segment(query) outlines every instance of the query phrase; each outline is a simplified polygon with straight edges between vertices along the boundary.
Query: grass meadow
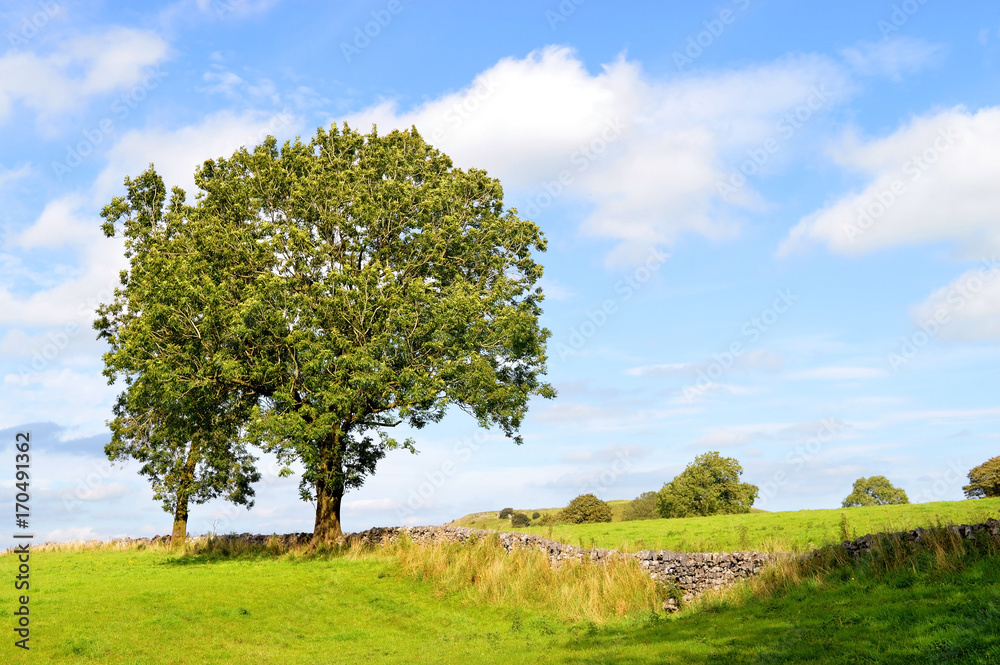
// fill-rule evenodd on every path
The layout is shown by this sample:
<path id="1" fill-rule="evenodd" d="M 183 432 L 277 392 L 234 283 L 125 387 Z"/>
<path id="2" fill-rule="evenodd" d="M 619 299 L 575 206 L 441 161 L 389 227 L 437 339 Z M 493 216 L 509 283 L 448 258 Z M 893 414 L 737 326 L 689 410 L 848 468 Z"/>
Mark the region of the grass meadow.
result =
<path id="1" fill-rule="evenodd" d="M 988 518 L 1000 518 L 1000 498 L 854 508 L 781 512 L 753 512 L 749 514 L 631 521 L 620 522 L 620 515 L 627 501 L 611 502 L 616 519 L 609 523 L 517 528 L 519 532 L 539 534 L 566 543 L 631 551 L 647 549 L 665 549 L 688 552 L 741 551 L 753 550 L 767 552 L 804 552 L 844 541 L 842 521 L 846 516 L 848 534 L 851 539 L 868 533 L 891 532 L 944 524 L 978 523 Z M 496 518 L 497 512 L 475 514 L 453 521 L 452 525 L 511 531 L 510 521 Z M 556 508 L 538 512 L 557 512 Z M 535 511 L 524 510 L 529 516 Z"/>
<path id="2" fill-rule="evenodd" d="M 121 663 L 130 665 L 244 663 L 549 663 L 638 665 L 648 663 L 1000 663 L 1000 564 L 996 542 L 985 538 L 970 543 L 940 531 L 924 546 L 880 539 L 873 553 L 854 561 L 836 546 L 804 559 L 788 560 L 722 593 L 703 596 L 674 616 L 658 611 L 667 592 L 647 578 L 633 562 L 572 564 L 553 569 L 540 551 L 528 550 L 507 554 L 492 536 L 469 545 L 419 546 L 406 542 L 375 548 L 343 548 L 319 552 L 233 545 L 222 539 L 176 552 L 157 546 L 124 550 L 70 546 L 36 551 L 32 556 L 32 650 L 27 656 L 5 644 L 0 663 Z M 14 607 L 12 593 L 3 594 L 0 614 L 10 619 Z M 792 512 L 786 525 L 805 524 Z M 727 517 L 716 522 L 724 530 L 731 524 Z M 728 542 L 721 532 L 710 542 Z"/>

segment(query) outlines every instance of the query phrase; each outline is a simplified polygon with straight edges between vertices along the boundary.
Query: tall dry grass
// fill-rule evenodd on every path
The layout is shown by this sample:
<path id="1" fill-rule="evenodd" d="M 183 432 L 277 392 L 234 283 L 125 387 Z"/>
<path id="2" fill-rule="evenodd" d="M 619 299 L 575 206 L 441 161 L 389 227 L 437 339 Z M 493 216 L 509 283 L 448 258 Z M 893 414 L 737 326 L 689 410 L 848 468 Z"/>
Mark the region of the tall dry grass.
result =
<path id="1" fill-rule="evenodd" d="M 656 582 L 632 558 L 612 559 L 599 562 L 567 560 L 553 566 L 546 553 L 534 548 L 518 548 L 508 553 L 494 534 L 465 543 L 417 544 L 404 537 L 378 548 L 377 554 L 395 559 L 402 574 L 415 580 L 429 582 L 439 596 L 458 595 L 471 602 L 513 607 L 528 607 L 548 611 L 568 621 L 589 621 L 600 624 L 612 619 L 658 611 L 672 592 Z M 377 552 L 373 549 L 353 548 L 351 556 L 366 556 Z"/>

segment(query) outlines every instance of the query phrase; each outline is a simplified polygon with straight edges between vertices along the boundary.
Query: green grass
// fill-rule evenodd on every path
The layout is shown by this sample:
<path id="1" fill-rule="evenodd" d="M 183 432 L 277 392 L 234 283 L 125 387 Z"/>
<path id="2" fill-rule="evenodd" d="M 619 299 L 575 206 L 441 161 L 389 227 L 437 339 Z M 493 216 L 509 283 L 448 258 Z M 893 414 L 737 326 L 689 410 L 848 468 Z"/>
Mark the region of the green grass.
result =
<path id="1" fill-rule="evenodd" d="M 988 517 L 1000 517 L 1000 498 L 844 509 L 815 510 L 636 521 L 520 528 L 516 531 L 542 535 L 566 543 L 634 551 L 645 549 L 665 549 L 690 552 L 753 550 L 769 552 L 802 552 L 841 542 L 841 515 L 846 513 L 851 538 L 869 533 L 906 530 L 934 525 L 982 522 Z M 476 527 L 512 531 L 509 520 L 497 520 L 494 512 L 491 519 L 480 520 L 483 525 Z M 471 527 L 476 520 L 463 518 L 452 523 Z"/>
<path id="2" fill-rule="evenodd" d="M 512 566 L 485 547 L 464 554 L 454 547 L 436 551 L 408 546 L 327 556 L 245 554 L 228 557 L 174 554 L 161 549 L 138 551 L 42 551 L 32 554 L 32 650 L 28 659 L 8 643 L 0 646 L 2 663 L 214 664 L 219 663 L 545 663 L 638 665 L 649 663 L 1000 663 L 1000 568 L 996 543 L 945 538 L 922 548 L 889 543 L 856 563 L 833 547 L 803 564 L 788 564 L 722 595 L 697 602 L 677 616 L 638 610 L 603 622 L 568 618 L 562 597 L 573 576 L 598 579 L 583 569 L 543 580 L 527 556 Z M 534 594 L 498 595 L 496 582 L 533 579 Z M 474 560 L 493 569 L 486 581 L 469 577 L 464 566 Z M 0 597 L 0 614 L 9 625 L 14 607 L 10 589 Z M 9 567 L 12 557 L 3 556 L 0 565 Z"/>

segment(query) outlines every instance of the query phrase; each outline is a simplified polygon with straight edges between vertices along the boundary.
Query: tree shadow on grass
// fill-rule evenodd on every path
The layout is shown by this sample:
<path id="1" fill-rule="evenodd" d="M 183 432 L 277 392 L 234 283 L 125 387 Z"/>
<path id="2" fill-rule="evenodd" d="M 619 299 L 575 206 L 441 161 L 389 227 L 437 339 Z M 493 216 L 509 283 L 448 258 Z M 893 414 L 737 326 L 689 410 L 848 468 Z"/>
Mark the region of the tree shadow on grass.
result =
<path id="1" fill-rule="evenodd" d="M 861 563 L 803 581 L 766 596 L 708 602 L 677 617 L 653 619 L 629 626 L 612 626 L 578 633 L 564 645 L 564 663 L 579 664 L 722 663 L 735 665 L 754 663 L 952 663 L 975 664 L 1000 663 L 1000 557 L 984 556 L 953 569 L 923 570 L 904 567 L 889 571 L 874 571 Z"/>

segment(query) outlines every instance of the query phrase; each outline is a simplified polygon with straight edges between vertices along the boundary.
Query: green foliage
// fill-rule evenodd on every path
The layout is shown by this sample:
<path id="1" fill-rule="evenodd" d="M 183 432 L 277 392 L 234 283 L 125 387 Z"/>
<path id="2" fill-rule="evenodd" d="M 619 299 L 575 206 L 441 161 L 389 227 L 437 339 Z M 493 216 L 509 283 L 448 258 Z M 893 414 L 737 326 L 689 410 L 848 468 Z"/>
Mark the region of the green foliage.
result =
<path id="1" fill-rule="evenodd" d="M 893 486 L 885 476 L 873 476 L 867 478 L 863 477 L 858 479 L 854 482 L 852 493 L 843 500 L 842 507 L 846 508 L 851 507 L 882 505 L 909 504 L 909 500 L 904 490 Z"/>
<path id="2" fill-rule="evenodd" d="M 536 511 L 532 513 L 531 519 L 537 519 L 541 516 L 539 512 L 537 511 Z"/>
<path id="3" fill-rule="evenodd" d="M 612 508 L 593 494 L 584 494 L 573 499 L 568 506 L 561 511 L 558 519 L 563 522 L 574 524 L 608 522 L 612 522 Z"/>
<path id="4" fill-rule="evenodd" d="M 657 501 L 660 516 L 666 518 L 686 517 L 699 515 L 730 514 L 748 513 L 758 494 L 758 486 L 740 482 L 742 467 L 735 458 L 721 457 L 718 452 L 709 452 L 699 456 L 678 475 L 658 492 Z"/>
<path id="5" fill-rule="evenodd" d="M 550 526 L 560 524 L 560 512 L 550 512 L 545 514 L 540 518 L 536 524 L 536 526 Z"/>
<path id="6" fill-rule="evenodd" d="M 506 519 L 511 517 L 514 512 L 513 508 L 507 507 L 508 508 L 503 508 L 500 512 L 498 516 L 499 519 Z"/>
<path id="7" fill-rule="evenodd" d="M 529 526 L 531 522 L 530 518 L 524 513 L 516 512 L 511 515 L 511 525 L 516 528 L 525 527 Z"/>
<path id="8" fill-rule="evenodd" d="M 624 509 L 622 519 L 626 521 L 652 519 L 660 518 L 658 503 L 657 492 L 648 491 L 650 492 L 643 492 L 640 496 L 628 503 Z"/>
<path id="9" fill-rule="evenodd" d="M 253 150 L 241 149 L 228 159 L 206 160 L 194 180 L 205 195 L 183 214 L 197 220 L 197 225 L 173 225 L 171 232 L 185 237 L 192 228 L 215 239 L 221 252 L 200 254 L 207 275 L 230 275 L 237 294 L 219 303 L 224 406 L 235 399 L 230 383 L 256 400 L 237 437 L 221 434 L 234 451 L 246 443 L 259 445 L 287 466 L 297 462 L 305 468 L 299 490 L 303 499 L 316 500 L 316 538 L 323 541 L 340 535 L 340 507 L 344 491 L 361 486 L 389 450 L 414 449 L 412 440 L 396 441 L 388 432 L 401 423 L 417 429 L 441 420 L 451 405 L 468 412 L 483 427 L 495 426 L 521 444 L 519 429 L 532 396 L 555 397 L 553 388 L 540 380 L 546 369 L 545 342 L 551 333 L 540 326 L 542 268 L 532 257 L 546 248 L 539 227 L 504 208 L 501 184 L 481 170 L 457 170 L 449 158 L 426 143 L 416 131 L 361 134 L 346 126 L 318 132 L 310 142 L 287 142 L 280 148 L 271 136 Z M 137 232 L 144 218 L 159 219 L 162 196 L 136 201 Z M 197 299 L 179 309 L 196 324 L 207 312 Z M 164 272 L 185 258 L 163 253 Z M 106 225 L 113 232 L 115 214 Z"/>
<path id="10" fill-rule="evenodd" d="M 968 473 L 970 484 L 963 487 L 964 495 L 970 499 L 1000 497 L 1000 457 L 995 457 L 974 468 Z"/>
<path id="11" fill-rule="evenodd" d="M 238 505 L 253 506 L 253 485 L 260 477 L 255 461 L 237 435 L 256 402 L 256 394 L 247 388 L 240 361 L 246 344 L 232 324 L 247 296 L 249 282 L 228 267 L 239 260 L 228 238 L 197 208 L 186 205 L 184 192 L 175 188 L 168 204 L 164 183 L 151 167 L 135 180 L 125 179 L 126 196 L 116 198 L 102 211 L 104 232 L 111 237 L 119 226 L 130 268 L 122 272 L 112 302 L 98 306 L 94 327 L 111 348 L 104 356 L 104 374 L 112 384 L 121 378 L 126 388 L 119 394 L 109 426 L 113 437 L 104 450 L 112 461 L 134 459 L 142 463 L 139 472 L 150 480 L 156 500 L 175 516 L 175 535 L 184 536 L 189 502 L 198 504 L 220 496 Z"/>

